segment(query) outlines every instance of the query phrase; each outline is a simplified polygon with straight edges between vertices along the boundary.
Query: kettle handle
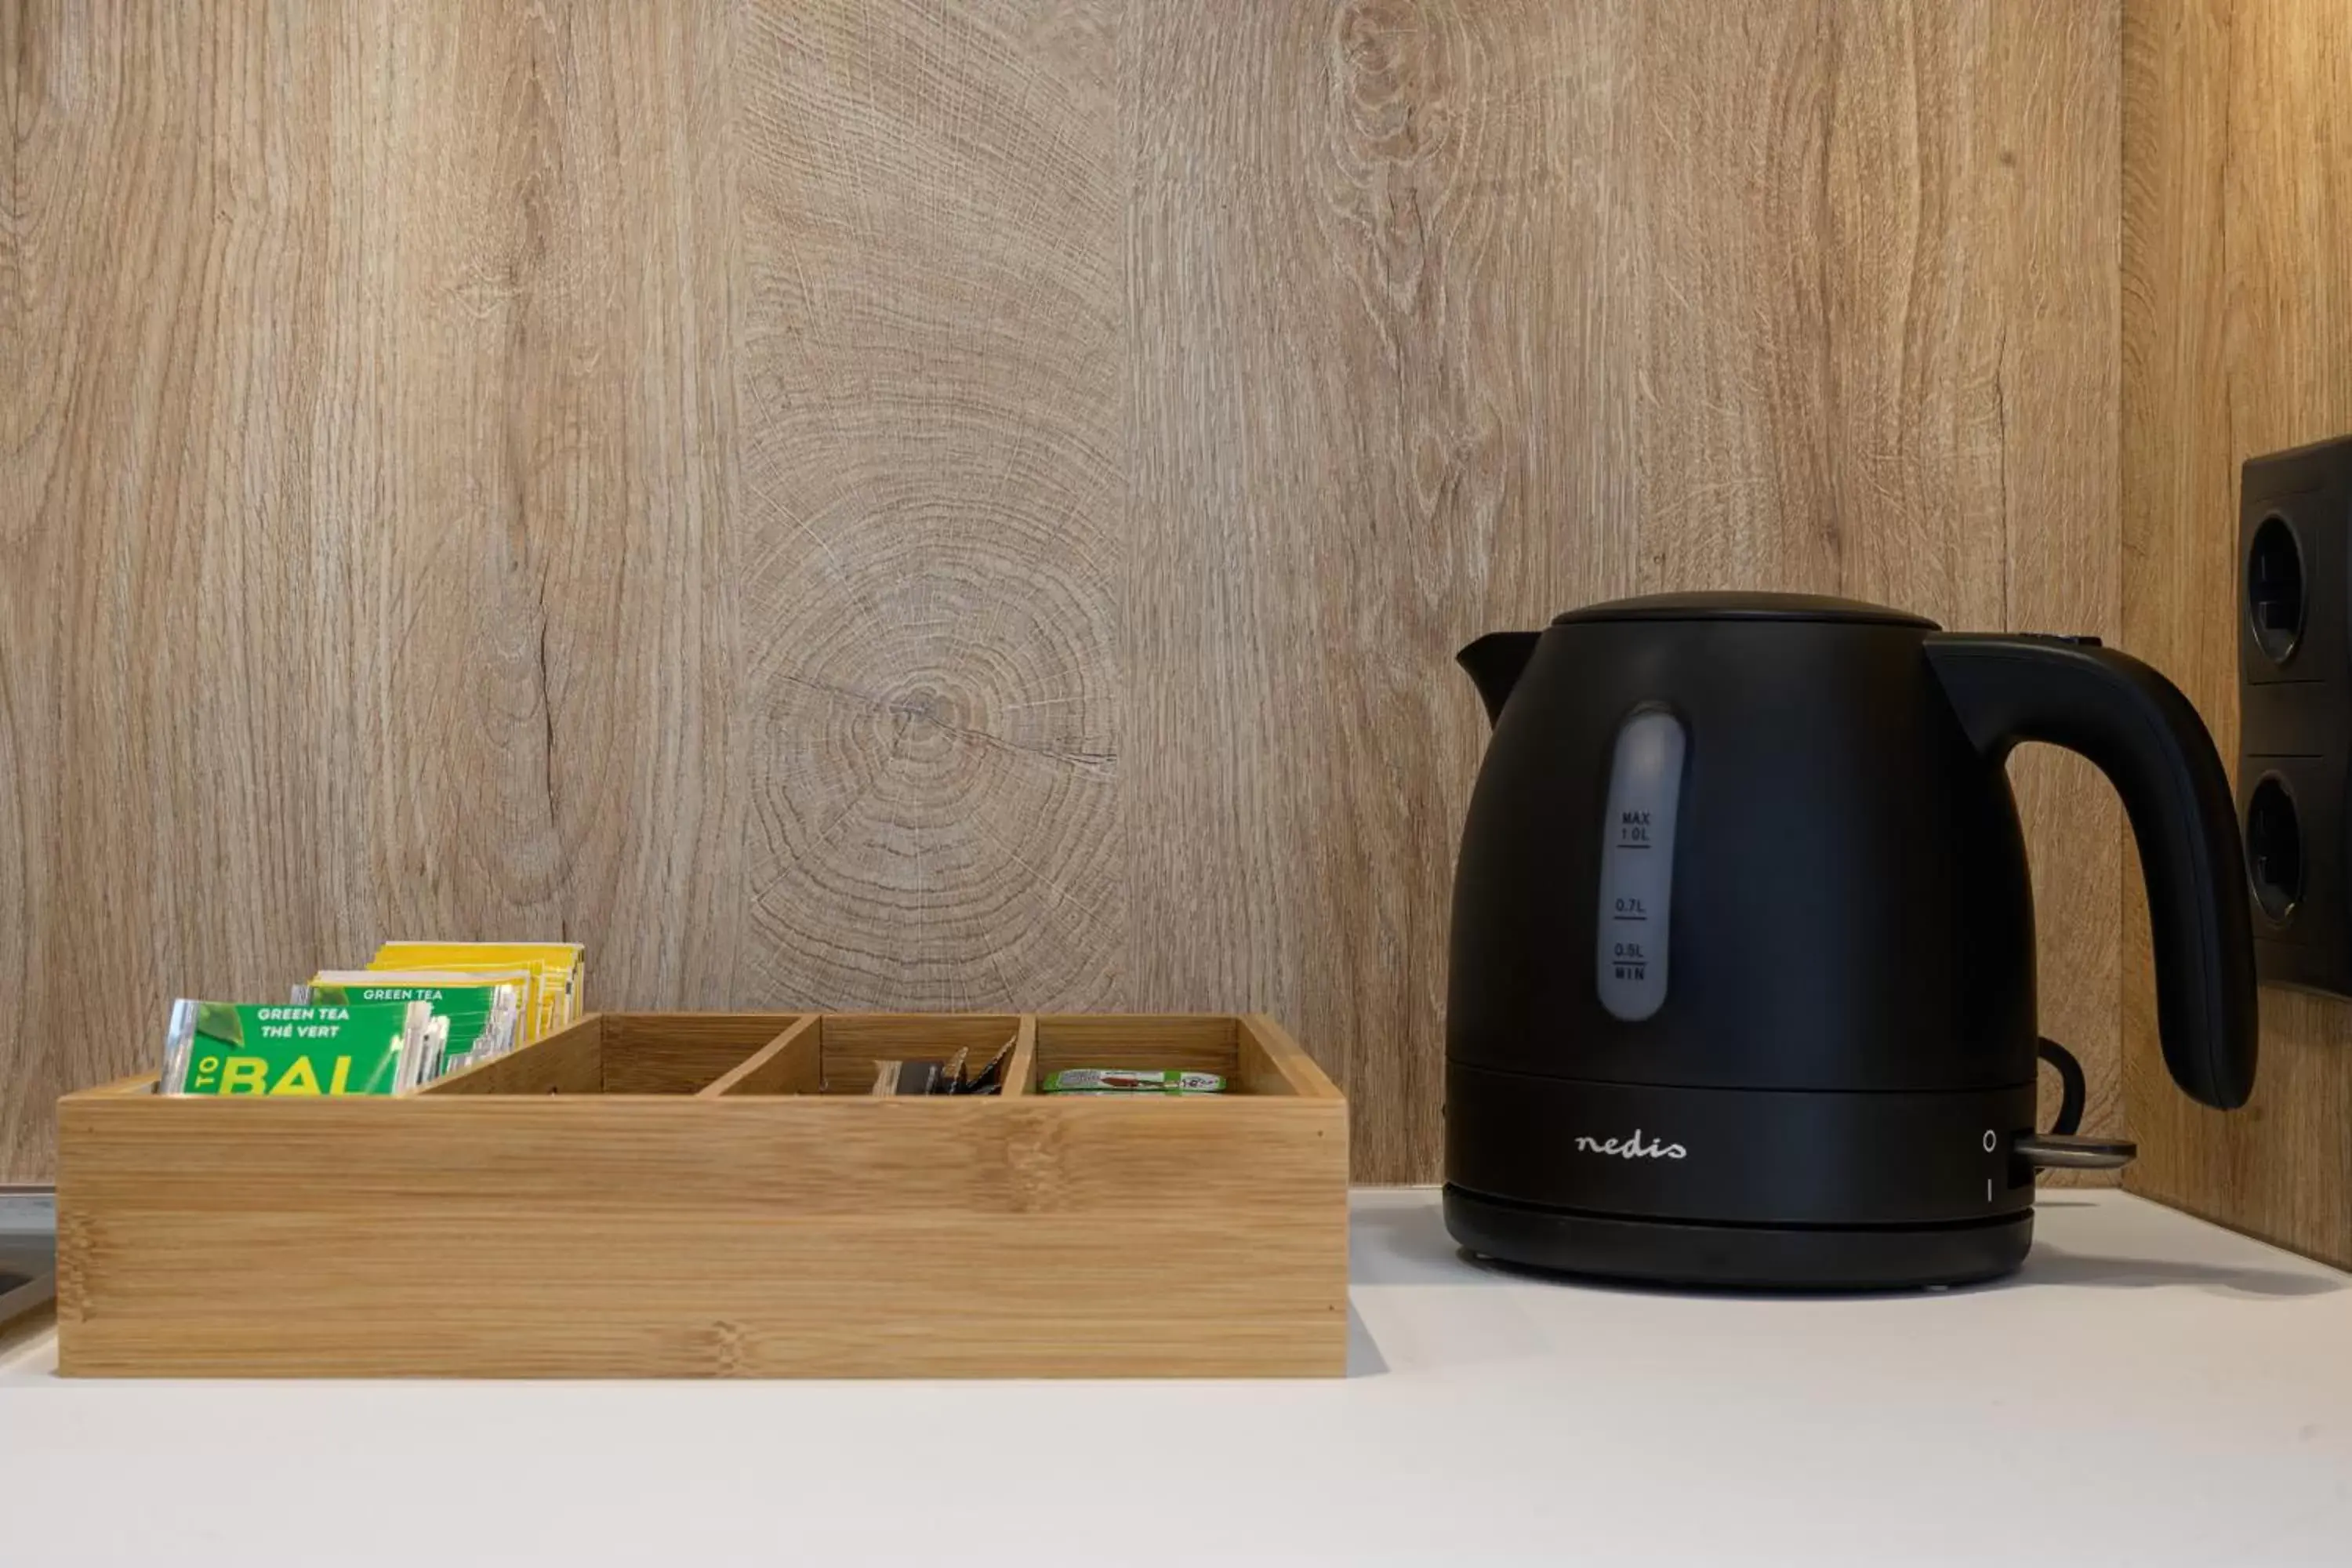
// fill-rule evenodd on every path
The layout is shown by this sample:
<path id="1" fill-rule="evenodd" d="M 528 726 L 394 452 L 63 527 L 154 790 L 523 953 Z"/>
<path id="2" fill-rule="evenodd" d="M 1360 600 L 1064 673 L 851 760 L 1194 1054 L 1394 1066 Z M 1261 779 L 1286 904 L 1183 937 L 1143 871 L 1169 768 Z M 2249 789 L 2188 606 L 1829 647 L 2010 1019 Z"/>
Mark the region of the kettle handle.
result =
<path id="1" fill-rule="evenodd" d="M 2255 968 L 2233 796 L 2211 739 L 2192 705 L 2168 679 L 2144 663 L 2086 639 L 1936 633 L 1925 637 L 1925 651 L 1970 741 L 1997 765 L 2020 741 L 2050 742 L 2082 753 L 2105 773 L 2122 799 L 2137 847 L 2147 891 L 2156 962 L 2158 1033 L 2168 1069 L 2186 1094 L 2218 1110 L 2241 1107 L 2252 1092 L 2258 1042 Z"/>

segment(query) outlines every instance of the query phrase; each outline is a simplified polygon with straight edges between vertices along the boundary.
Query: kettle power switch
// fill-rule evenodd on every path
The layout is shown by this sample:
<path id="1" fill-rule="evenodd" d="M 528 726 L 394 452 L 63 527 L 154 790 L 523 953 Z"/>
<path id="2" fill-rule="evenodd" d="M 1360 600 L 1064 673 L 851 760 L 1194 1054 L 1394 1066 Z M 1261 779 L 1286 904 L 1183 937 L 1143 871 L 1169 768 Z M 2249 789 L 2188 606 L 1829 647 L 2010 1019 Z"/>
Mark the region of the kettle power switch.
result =
<path id="1" fill-rule="evenodd" d="M 1630 714 L 1619 731 L 1613 753 L 1603 831 L 1596 962 L 1599 998 L 1610 1015 L 1624 1022 L 1643 1022 L 1656 1013 L 1666 996 L 1675 837 L 1687 737 L 1680 721 L 1663 708 L 1644 707 Z"/>

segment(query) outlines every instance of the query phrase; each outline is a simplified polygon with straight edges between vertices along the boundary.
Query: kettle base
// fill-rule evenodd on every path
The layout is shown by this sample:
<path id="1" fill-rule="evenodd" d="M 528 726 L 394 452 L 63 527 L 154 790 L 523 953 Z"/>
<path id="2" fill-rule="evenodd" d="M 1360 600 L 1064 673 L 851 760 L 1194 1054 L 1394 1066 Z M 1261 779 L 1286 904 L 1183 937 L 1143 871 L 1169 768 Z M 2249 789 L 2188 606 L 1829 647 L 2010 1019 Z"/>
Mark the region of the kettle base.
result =
<path id="1" fill-rule="evenodd" d="M 1898 1227 L 1726 1226 L 1562 1211 L 1517 1205 L 1470 1194 L 1449 1184 L 1443 1191 L 1446 1229 L 1466 1250 L 1509 1265 L 1605 1279 L 1680 1287 L 1789 1290 L 1903 1289 L 1975 1283 L 2011 1273 L 2022 1263 L 2032 1242 L 2032 1211 L 1952 1225 Z"/>

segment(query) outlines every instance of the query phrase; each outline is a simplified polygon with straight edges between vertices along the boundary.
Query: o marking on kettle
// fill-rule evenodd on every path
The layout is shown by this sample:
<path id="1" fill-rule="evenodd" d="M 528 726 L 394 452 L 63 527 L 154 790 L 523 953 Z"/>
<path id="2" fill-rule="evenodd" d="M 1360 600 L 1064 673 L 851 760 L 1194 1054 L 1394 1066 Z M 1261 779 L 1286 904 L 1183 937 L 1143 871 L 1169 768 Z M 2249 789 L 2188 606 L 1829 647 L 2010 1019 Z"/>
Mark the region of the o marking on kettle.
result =
<path id="1" fill-rule="evenodd" d="M 1982 1147 L 1985 1152 L 1990 1153 L 1995 1152 L 1997 1145 L 1997 1137 L 1994 1130 L 1987 1129 L 1982 1136 Z"/>

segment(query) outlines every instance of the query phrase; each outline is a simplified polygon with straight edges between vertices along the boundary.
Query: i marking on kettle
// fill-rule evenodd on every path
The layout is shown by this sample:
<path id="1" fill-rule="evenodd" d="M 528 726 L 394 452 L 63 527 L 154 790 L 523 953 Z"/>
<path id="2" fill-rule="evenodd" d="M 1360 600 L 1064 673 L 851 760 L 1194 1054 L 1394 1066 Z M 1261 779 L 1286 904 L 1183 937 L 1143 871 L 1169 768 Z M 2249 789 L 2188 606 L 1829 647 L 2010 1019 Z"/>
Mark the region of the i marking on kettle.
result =
<path id="1" fill-rule="evenodd" d="M 1644 1143 L 1641 1130 L 1637 1128 L 1630 1138 L 1601 1140 L 1580 1135 L 1574 1140 L 1575 1148 L 1580 1152 L 1599 1153 L 1626 1159 L 1646 1158 L 1680 1160 L 1686 1157 L 1686 1150 L 1680 1143 L 1654 1141 Z"/>

